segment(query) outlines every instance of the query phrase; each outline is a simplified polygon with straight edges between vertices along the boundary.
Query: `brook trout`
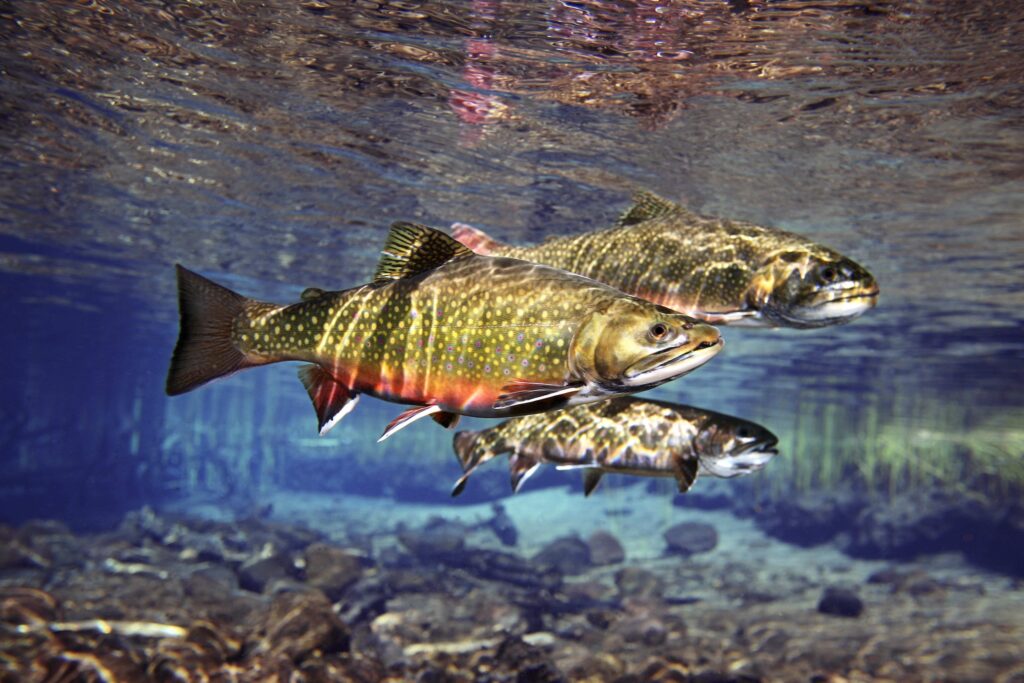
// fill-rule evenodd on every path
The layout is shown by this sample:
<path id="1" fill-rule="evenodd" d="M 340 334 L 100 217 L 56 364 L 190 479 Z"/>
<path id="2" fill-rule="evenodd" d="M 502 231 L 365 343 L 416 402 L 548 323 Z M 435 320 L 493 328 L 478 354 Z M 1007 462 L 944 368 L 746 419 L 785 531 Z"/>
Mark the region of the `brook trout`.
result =
<path id="1" fill-rule="evenodd" d="M 166 383 L 167 394 L 182 394 L 214 379 L 248 367 L 289 360 L 307 363 L 298 371 L 317 412 L 321 435 L 351 410 L 362 393 L 413 406 L 388 425 L 381 439 L 425 415 L 450 428 L 462 414 L 484 417 L 516 416 L 641 391 L 688 373 L 712 358 L 723 346 L 716 329 L 686 316 L 558 269 L 507 258 L 481 257 L 441 232 L 422 226 L 398 222 L 392 228 L 373 283 L 343 291 L 305 290 L 299 303 L 279 305 L 248 299 L 178 266 L 181 327 Z"/>
<path id="2" fill-rule="evenodd" d="M 746 223 L 701 216 L 649 192 L 641 192 L 615 227 L 574 236 L 554 237 L 534 247 L 515 247 L 500 243 L 474 227 L 459 223 L 453 225 L 452 235 L 477 253 L 512 257 L 557 267 L 601 281 L 625 292 L 715 324 L 772 327 L 814 328 L 848 322 L 876 305 L 879 289 L 870 272 L 842 254 L 793 233 Z"/>
<path id="3" fill-rule="evenodd" d="M 470 474 L 483 463 L 501 454 L 508 453 L 513 491 L 518 491 L 526 479 L 544 462 L 563 469 L 582 469 L 584 473 L 584 493 L 590 496 L 605 473 L 613 473 L 676 478 L 680 492 L 688 491 L 700 473 L 718 477 L 729 478 L 760 470 L 776 455 L 777 437 L 758 424 L 720 413 L 688 406 L 629 397 L 622 397 L 552 412 L 509 420 L 486 430 L 458 432 L 454 437 L 454 449 L 464 472 L 453 489 L 452 496 L 461 493 Z"/>

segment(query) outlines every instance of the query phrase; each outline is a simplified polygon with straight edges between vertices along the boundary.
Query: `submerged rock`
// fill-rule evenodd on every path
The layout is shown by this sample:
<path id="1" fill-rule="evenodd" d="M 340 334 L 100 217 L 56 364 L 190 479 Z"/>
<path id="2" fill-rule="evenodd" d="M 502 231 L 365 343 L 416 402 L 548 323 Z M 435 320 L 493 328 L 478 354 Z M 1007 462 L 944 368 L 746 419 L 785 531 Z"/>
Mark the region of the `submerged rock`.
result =
<path id="1" fill-rule="evenodd" d="M 518 538 L 518 532 L 511 518 L 507 513 L 502 505 L 495 503 L 491 506 L 494 515 L 486 524 L 493 532 L 502 544 L 506 546 L 512 546 L 516 545 Z"/>
<path id="2" fill-rule="evenodd" d="M 553 568 L 563 574 L 576 574 L 591 566 L 591 558 L 589 546 L 577 536 L 565 536 L 552 541 L 545 546 L 532 558 L 532 562 L 541 567 L 548 567 Z"/>
<path id="3" fill-rule="evenodd" d="M 238 570 L 239 583 L 242 588 L 254 592 L 262 592 L 268 584 L 275 580 L 290 578 L 295 574 L 295 568 L 290 556 L 284 553 L 276 552 L 265 556 L 261 555 L 252 558 L 241 565 Z"/>
<path id="4" fill-rule="evenodd" d="M 454 559 L 462 554 L 467 529 L 461 524 L 454 523 L 439 517 L 434 517 L 422 528 L 418 530 L 401 529 L 397 536 L 401 545 L 419 560 L 426 562 L 446 561 Z"/>
<path id="5" fill-rule="evenodd" d="M 310 585 L 321 590 L 332 600 L 339 600 L 347 588 L 359 580 L 363 573 L 362 559 L 342 549 L 323 543 L 314 543 L 306 548 L 304 553 L 306 582 Z"/>
<path id="6" fill-rule="evenodd" d="M 620 597 L 660 597 L 664 590 L 664 582 L 661 578 L 650 571 L 639 567 L 627 567 L 618 571 L 615 576 L 615 583 L 618 588 Z"/>
<path id="7" fill-rule="evenodd" d="M 854 521 L 843 549 L 853 556 L 875 558 L 910 559 L 922 554 L 955 551 L 962 551 L 966 558 L 984 567 L 1017 576 L 1024 576 L 1024 553 L 1007 553 L 1003 549 L 1024 547 L 1024 507 L 1018 503 L 997 505 L 977 497 L 965 497 L 953 491 L 914 491 L 894 498 L 875 502 L 861 511 Z"/>
<path id="8" fill-rule="evenodd" d="M 587 542 L 591 562 L 596 565 L 608 565 L 622 562 L 625 558 L 625 552 L 621 544 L 613 534 L 603 529 L 595 532 L 588 538 Z"/>
<path id="9" fill-rule="evenodd" d="M 864 608 L 863 602 L 853 590 L 842 587 L 831 586 L 826 588 L 818 604 L 817 609 L 820 613 L 843 617 L 855 618 L 860 616 Z"/>
<path id="10" fill-rule="evenodd" d="M 512 636 L 504 639 L 497 647 L 495 653 L 495 659 L 501 665 L 513 671 L 518 672 L 516 679 L 517 683 L 559 683 L 565 680 L 561 673 L 548 658 L 542 649 L 526 642 L 521 638 Z"/>
<path id="11" fill-rule="evenodd" d="M 321 593 L 284 593 L 275 597 L 264 619 L 263 636 L 260 641 L 260 649 L 272 655 L 284 655 L 294 661 L 299 661 L 314 653 L 318 656 L 348 651 L 350 646 L 350 635 L 346 626 L 336 615 L 329 600 Z"/>
<path id="12" fill-rule="evenodd" d="M 840 533 L 849 529 L 851 522 L 864 506 L 864 502 L 854 492 L 834 491 L 826 492 L 813 491 L 761 502 L 761 509 L 754 517 L 755 522 L 766 534 L 801 547 L 809 547 L 829 541 Z"/>
<path id="13" fill-rule="evenodd" d="M 718 545 L 718 534 L 714 527 L 704 523 L 684 522 L 670 527 L 664 534 L 668 552 L 688 556 L 713 550 Z"/>

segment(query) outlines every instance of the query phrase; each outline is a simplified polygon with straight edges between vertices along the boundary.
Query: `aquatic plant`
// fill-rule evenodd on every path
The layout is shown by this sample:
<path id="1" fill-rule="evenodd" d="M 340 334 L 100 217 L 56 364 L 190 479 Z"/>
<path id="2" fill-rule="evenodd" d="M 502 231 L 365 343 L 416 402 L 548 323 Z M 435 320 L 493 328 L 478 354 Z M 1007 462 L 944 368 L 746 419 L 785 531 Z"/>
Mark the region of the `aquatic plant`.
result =
<path id="1" fill-rule="evenodd" d="M 915 488 L 936 487 L 988 498 L 992 502 L 1016 499 L 1024 489 L 1024 410 L 1007 407 L 991 414 L 980 414 L 970 401 L 954 402 L 919 392 L 911 394 L 874 395 L 856 408 L 822 400 L 815 394 L 799 402 L 791 425 L 779 424 L 777 418 L 767 422 L 779 434 L 782 456 L 766 469 L 763 485 L 773 497 L 793 490 L 855 488 L 870 494 L 890 496 Z"/>

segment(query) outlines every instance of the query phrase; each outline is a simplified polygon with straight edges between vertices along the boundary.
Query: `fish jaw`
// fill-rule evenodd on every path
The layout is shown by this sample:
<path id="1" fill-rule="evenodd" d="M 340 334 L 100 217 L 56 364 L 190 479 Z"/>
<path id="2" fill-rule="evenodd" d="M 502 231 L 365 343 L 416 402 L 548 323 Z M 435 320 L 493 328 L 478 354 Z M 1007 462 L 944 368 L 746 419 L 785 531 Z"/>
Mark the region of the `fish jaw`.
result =
<path id="1" fill-rule="evenodd" d="M 698 342 L 696 346 L 688 343 L 667 350 L 628 370 L 621 381 L 623 385 L 633 390 L 640 387 L 653 387 L 689 373 L 703 365 L 720 352 L 724 346 L 724 341 L 716 332 L 715 337 Z M 655 361 L 652 365 L 651 360 Z"/>
<path id="2" fill-rule="evenodd" d="M 877 286 L 871 291 L 836 296 L 815 305 L 799 308 L 792 317 L 808 327 L 816 327 L 833 325 L 848 322 L 862 315 L 876 306 L 879 294 Z"/>
<path id="3" fill-rule="evenodd" d="M 762 469 L 779 453 L 776 449 L 751 450 L 734 456 L 722 458 L 700 458 L 700 473 L 722 478 L 731 478 L 751 473 Z"/>
<path id="4" fill-rule="evenodd" d="M 724 430 L 713 429 L 708 432 L 712 441 L 716 440 L 714 435 L 740 434 L 728 437 L 719 449 L 707 443 L 703 446 L 699 443 L 694 444 L 694 451 L 699 453 L 700 472 L 721 478 L 731 478 L 762 470 L 778 453 L 777 446 L 778 440 L 775 435 L 756 425 L 751 424 L 747 429 L 760 430 L 760 434 L 744 439 L 742 435 L 742 426 L 730 430 L 727 426 Z"/>

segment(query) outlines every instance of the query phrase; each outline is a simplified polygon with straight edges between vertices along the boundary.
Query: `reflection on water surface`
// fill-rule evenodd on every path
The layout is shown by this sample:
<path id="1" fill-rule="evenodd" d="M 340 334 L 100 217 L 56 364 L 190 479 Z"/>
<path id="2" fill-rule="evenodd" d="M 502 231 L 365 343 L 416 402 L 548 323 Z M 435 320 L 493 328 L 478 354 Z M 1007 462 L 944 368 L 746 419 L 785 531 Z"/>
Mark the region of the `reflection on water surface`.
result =
<path id="1" fill-rule="evenodd" d="M 981 427 L 992 413 L 1020 407 L 1020 393 L 1009 377 L 1022 361 L 1024 158 L 1024 9 L 1016 2 L 819 2 L 754 0 L 649 2 L 310 2 L 297 3 L 13 2 L 3 7 L 2 202 L 0 265 L 8 274 L 38 276 L 45 287 L 19 286 L 11 305 L 108 310 L 112 302 L 131 300 L 135 328 L 169 339 L 174 314 L 171 262 L 180 261 L 243 289 L 288 301 L 304 286 L 348 287 L 369 278 L 389 222 L 405 218 L 443 227 L 454 221 L 473 223 L 512 243 L 609 226 L 636 188 L 650 188 L 701 212 L 787 228 L 836 247 L 869 267 L 883 286 L 880 307 L 850 326 L 805 333 L 727 330 L 728 352 L 687 381 L 664 388 L 668 396 L 760 419 L 781 432 L 820 434 L 793 416 L 797 404 L 818 424 L 834 406 L 863 433 L 881 417 L 954 434 Z M 955 421 L 945 416 L 950 400 L 960 406 Z"/>

